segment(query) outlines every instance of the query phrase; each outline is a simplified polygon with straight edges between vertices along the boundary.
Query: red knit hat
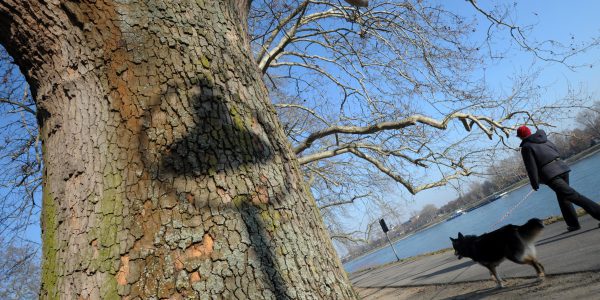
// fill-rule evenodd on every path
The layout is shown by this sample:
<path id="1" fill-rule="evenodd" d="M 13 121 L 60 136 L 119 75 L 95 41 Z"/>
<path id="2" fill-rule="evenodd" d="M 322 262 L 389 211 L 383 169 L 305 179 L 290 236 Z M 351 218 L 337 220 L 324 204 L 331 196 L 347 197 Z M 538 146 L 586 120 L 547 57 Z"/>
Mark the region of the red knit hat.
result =
<path id="1" fill-rule="evenodd" d="M 531 130 L 526 126 L 520 126 L 517 130 L 517 137 L 524 138 L 526 138 L 531 135 Z"/>

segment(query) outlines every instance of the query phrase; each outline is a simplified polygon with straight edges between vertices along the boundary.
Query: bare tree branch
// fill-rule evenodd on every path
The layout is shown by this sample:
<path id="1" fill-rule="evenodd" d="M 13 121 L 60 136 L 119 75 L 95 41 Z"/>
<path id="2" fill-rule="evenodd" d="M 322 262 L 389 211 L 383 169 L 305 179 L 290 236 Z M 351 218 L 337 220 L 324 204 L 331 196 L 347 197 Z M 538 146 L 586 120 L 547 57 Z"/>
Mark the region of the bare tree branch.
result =
<path id="1" fill-rule="evenodd" d="M 365 198 L 371 195 L 370 193 L 368 194 L 358 195 L 354 196 L 349 200 L 342 201 L 330 203 L 323 205 L 319 206 L 319 209 L 325 209 L 341 205 L 354 203 L 356 200 L 360 199 Z"/>
<path id="2" fill-rule="evenodd" d="M 0 98 L 0 103 L 3 103 L 19 107 L 20 108 L 24 111 L 29 113 L 35 116 L 35 110 L 32 109 L 32 108 L 25 104 L 20 102 L 9 100 L 11 99 Z"/>
<path id="3" fill-rule="evenodd" d="M 571 69 L 578 67 L 567 63 L 568 59 L 578 54 L 586 51 L 600 44 L 600 39 L 595 39 L 586 45 L 578 47 L 559 47 L 558 43 L 554 42 L 550 42 L 553 46 L 551 50 L 543 49 L 536 45 L 534 46 L 529 42 L 524 29 L 520 26 L 508 23 L 501 18 L 495 16 L 490 12 L 483 9 L 477 4 L 476 0 L 467 0 L 475 9 L 477 11 L 483 15 L 494 25 L 504 27 L 508 29 L 511 37 L 521 48 L 531 53 L 539 59 L 549 62 L 554 62 L 562 64 Z M 559 48 L 565 48 L 564 52 L 558 53 L 557 52 Z M 488 31 L 488 37 L 490 34 L 488 29 Z"/>
<path id="4" fill-rule="evenodd" d="M 497 121 L 485 116 L 477 116 L 470 114 L 460 112 L 456 112 L 447 116 L 440 121 L 423 115 L 414 115 L 399 121 L 391 122 L 383 122 L 368 126 L 335 126 L 327 128 L 311 134 L 294 148 L 294 152 L 299 154 L 308 148 L 317 140 L 335 134 L 370 134 L 386 130 L 396 130 L 416 125 L 419 123 L 438 129 L 445 130 L 451 120 L 455 119 L 467 120 L 469 120 L 478 125 L 479 128 L 483 130 L 486 135 L 491 139 L 494 134 L 493 129 L 498 127 L 508 136 L 511 128 L 503 125 L 500 122 L 507 120 L 508 116 Z M 511 117 L 520 113 L 527 113 L 525 112 L 515 112 L 510 114 Z M 487 127 L 483 122 L 487 123 Z"/>
<path id="5" fill-rule="evenodd" d="M 471 172 L 467 169 L 463 169 L 458 171 L 451 175 L 445 176 L 440 180 L 435 182 L 425 184 L 418 186 L 414 186 L 408 181 L 403 177 L 395 173 L 384 165 L 383 163 L 355 149 L 348 150 L 355 155 L 368 161 L 376 167 L 382 172 L 392 178 L 396 181 L 401 184 L 413 195 L 420 191 L 444 185 L 453 179 L 463 176 L 468 176 Z"/>
<path id="6" fill-rule="evenodd" d="M 262 50 L 259 54 L 259 60 L 258 64 L 264 75 L 269 64 L 271 60 L 279 54 L 291 41 L 301 24 L 302 16 L 305 12 L 306 8 L 310 1 L 306 0 L 301 4 L 286 18 L 280 22 L 279 26 L 272 32 L 270 37 L 263 46 Z M 297 16 L 298 18 L 296 22 L 288 31 L 284 33 L 284 37 L 280 41 L 273 49 L 267 52 L 270 47 L 270 45 L 289 22 L 293 21 Z"/>

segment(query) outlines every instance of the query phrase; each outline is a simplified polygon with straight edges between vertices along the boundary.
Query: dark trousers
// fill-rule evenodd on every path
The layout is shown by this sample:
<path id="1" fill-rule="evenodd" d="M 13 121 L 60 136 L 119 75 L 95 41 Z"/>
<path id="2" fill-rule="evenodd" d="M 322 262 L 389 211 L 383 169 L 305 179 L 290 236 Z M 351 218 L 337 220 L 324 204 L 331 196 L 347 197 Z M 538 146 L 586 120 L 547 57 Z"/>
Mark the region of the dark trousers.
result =
<path id="1" fill-rule="evenodd" d="M 556 193 L 561 212 L 565 221 L 568 226 L 579 227 L 579 222 L 573 204 L 577 205 L 584 209 L 589 214 L 596 219 L 600 221 L 600 205 L 580 194 L 569 185 L 569 173 L 565 173 L 553 178 L 546 184 Z"/>

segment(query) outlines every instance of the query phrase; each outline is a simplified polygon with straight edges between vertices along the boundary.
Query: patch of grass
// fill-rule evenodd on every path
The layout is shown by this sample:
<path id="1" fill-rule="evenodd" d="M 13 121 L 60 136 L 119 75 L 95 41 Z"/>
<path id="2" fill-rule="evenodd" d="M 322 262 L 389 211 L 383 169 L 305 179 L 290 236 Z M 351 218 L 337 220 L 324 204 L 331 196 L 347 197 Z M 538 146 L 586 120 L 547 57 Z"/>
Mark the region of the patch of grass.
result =
<path id="1" fill-rule="evenodd" d="M 543 220 L 544 225 L 548 225 L 561 221 L 562 221 L 565 219 L 561 216 L 552 216 Z M 582 217 L 581 216 L 587 215 L 587 212 L 581 208 L 577 208 L 576 211 L 578 217 Z"/>

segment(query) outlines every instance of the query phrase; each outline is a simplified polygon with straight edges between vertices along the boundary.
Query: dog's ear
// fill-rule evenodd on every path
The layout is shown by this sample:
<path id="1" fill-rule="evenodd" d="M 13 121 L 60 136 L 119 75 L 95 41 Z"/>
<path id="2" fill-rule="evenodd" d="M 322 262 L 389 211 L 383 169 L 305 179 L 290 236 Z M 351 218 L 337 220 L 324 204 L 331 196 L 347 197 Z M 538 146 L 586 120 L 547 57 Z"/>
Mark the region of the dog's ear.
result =
<path id="1" fill-rule="evenodd" d="M 456 240 L 451 237 L 448 238 L 453 242 Z"/>
<path id="2" fill-rule="evenodd" d="M 463 234 L 459 232 L 458 235 L 458 239 L 462 239 L 465 237 L 462 235 Z"/>

